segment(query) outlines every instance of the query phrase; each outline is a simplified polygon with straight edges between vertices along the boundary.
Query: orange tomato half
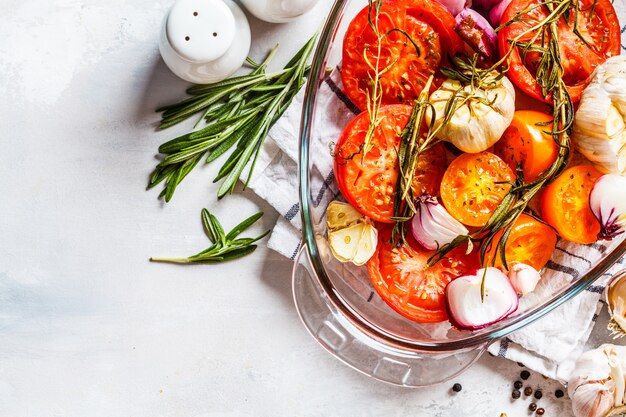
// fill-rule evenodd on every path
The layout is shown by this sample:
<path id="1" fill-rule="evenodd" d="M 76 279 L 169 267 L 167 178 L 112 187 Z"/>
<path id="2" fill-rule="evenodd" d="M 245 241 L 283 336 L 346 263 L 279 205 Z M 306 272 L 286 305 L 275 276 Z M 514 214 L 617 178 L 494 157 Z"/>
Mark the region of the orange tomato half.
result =
<path id="1" fill-rule="evenodd" d="M 505 254 L 508 269 L 515 263 L 523 263 L 531 266 L 537 270 L 543 268 L 550 258 L 555 248 L 557 237 L 556 233 L 551 227 L 528 215 L 522 214 L 516 221 L 512 228 L 509 236 L 505 245 Z M 502 237 L 503 231 L 499 231 L 494 237 L 491 249 L 487 252 L 486 261 L 486 265 L 499 267 L 503 265 L 501 258 L 501 251 L 498 243 Z"/>
<path id="2" fill-rule="evenodd" d="M 443 203 L 449 213 L 463 224 L 471 226 L 481 226 L 485 225 L 492 213 L 511 187 L 515 177 L 513 171 L 504 161 L 494 154 L 487 151 L 475 154 L 465 153 L 456 158 L 447 169 L 443 177 L 440 190 Z"/>
<path id="3" fill-rule="evenodd" d="M 521 110 L 515 112 L 513 120 L 500 139 L 494 146 L 494 153 L 504 160 L 516 172 L 518 164 L 521 168 L 524 176 L 524 180 L 527 184 L 538 178 L 541 173 L 552 166 L 558 155 L 558 146 L 551 135 L 547 133 L 552 129 L 552 116 L 542 112 L 529 110 Z M 549 123 L 546 125 L 537 125 Z"/>
<path id="4" fill-rule="evenodd" d="M 587 244 L 595 242 L 600 231 L 600 224 L 591 211 L 589 204 L 589 196 L 593 186 L 602 173 L 590 165 L 579 165 L 567 169 L 550 184 L 546 187 L 542 196 L 541 207 L 542 218 L 555 229 L 564 238 L 570 241 L 582 244 Z"/>

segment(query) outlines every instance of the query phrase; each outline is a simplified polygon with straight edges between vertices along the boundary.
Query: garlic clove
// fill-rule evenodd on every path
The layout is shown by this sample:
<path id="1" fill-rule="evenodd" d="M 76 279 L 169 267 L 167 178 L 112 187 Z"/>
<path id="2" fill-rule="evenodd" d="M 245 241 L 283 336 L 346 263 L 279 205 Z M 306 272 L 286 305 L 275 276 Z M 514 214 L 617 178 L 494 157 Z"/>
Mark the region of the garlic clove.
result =
<path id="1" fill-rule="evenodd" d="M 340 261 L 345 262 L 352 260 L 355 256 L 357 252 L 359 242 L 363 233 L 364 224 L 354 224 L 356 225 L 330 232 L 328 236 L 331 250 L 333 253 Z"/>
<path id="2" fill-rule="evenodd" d="M 356 252 L 352 260 L 353 263 L 358 266 L 363 265 L 372 257 L 375 252 L 378 240 L 378 231 L 373 225 L 369 224 L 364 224 L 362 229 L 362 234 L 358 244 Z"/>
<path id="3" fill-rule="evenodd" d="M 510 269 L 508 273 L 508 277 L 513 287 L 518 294 L 525 295 L 533 291 L 541 278 L 540 274 L 536 269 L 529 265 L 521 263 L 515 263 Z"/>
<path id="4" fill-rule="evenodd" d="M 365 219 L 363 215 L 359 212 L 350 204 L 338 201 L 332 201 L 327 208 L 327 226 L 329 230 L 334 230 L 344 228 L 352 225 L 357 222 Z"/>
<path id="5" fill-rule="evenodd" d="M 611 319 L 608 325 L 608 328 L 614 336 L 616 338 L 626 336 L 626 270 L 624 270 L 614 276 L 607 285 L 605 291 L 605 298 Z"/>

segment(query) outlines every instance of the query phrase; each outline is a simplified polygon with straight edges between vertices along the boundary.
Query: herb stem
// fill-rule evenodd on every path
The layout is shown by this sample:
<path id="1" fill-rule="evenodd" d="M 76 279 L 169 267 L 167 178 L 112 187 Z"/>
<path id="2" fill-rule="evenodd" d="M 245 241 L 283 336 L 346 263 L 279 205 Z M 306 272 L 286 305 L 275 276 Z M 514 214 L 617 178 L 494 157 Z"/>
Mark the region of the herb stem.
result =
<path id="1" fill-rule="evenodd" d="M 181 122 L 198 113 L 203 113 L 195 126 L 205 123 L 204 127 L 166 142 L 159 147 L 159 151 L 165 157 L 156 167 L 149 180 L 148 189 L 164 182 L 164 187 L 159 196 L 169 202 L 179 184 L 207 153 L 205 163 L 209 163 L 236 146 L 220 169 L 214 182 L 222 181 L 217 193 L 218 199 L 233 192 L 245 169 L 249 166 L 244 189 L 251 179 L 259 152 L 270 129 L 287 108 L 304 83 L 310 67 L 307 63 L 317 39 L 316 34 L 300 49 L 283 69 L 270 74 L 266 73 L 266 67 L 276 52 L 275 46 L 261 64 L 253 64 L 254 68 L 249 74 L 235 77 L 213 84 L 192 86 L 186 92 L 192 96 L 178 103 L 160 107 L 157 111 L 163 112 L 159 129 L 165 129 Z"/>

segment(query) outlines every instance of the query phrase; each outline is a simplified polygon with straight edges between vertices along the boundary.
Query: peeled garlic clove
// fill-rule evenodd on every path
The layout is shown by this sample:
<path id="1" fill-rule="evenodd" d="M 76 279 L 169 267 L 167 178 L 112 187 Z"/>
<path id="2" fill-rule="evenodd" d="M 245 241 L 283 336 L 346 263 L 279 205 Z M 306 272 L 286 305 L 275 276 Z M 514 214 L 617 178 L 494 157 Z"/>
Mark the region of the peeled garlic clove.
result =
<path id="1" fill-rule="evenodd" d="M 510 269 L 508 273 L 508 277 L 513 287 L 518 294 L 525 295 L 533 291 L 541 278 L 540 274 L 536 269 L 529 265 L 521 263 L 515 263 Z"/>
<path id="2" fill-rule="evenodd" d="M 364 220 L 364 216 L 359 212 L 350 204 L 337 201 L 332 201 L 327 208 L 327 226 L 330 231 L 347 227 L 361 220 Z"/>
<path id="3" fill-rule="evenodd" d="M 605 292 L 605 299 L 608 307 L 611 320 L 608 325 L 608 329 L 617 337 L 620 337 L 626 335 L 626 271 L 622 271 L 615 275 L 607 285 Z"/>
<path id="4" fill-rule="evenodd" d="M 358 249 L 358 245 L 362 235 L 364 224 L 356 224 L 355 225 L 345 228 L 330 232 L 328 236 L 331 250 L 336 257 L 341 261 L 346 262 L 352 260 L 356 254 Z"/>
<path id="5" fill-rule="evenodd" d="M 355 265 L 362 265 L 366 263 L 372 256 L 375 252 L 378 240 L 378 231 L 373 225 L 369 224 L 363 224 L 363 228 L 362 235 L 358 244 L 356 253 L 352 260 Z"/>

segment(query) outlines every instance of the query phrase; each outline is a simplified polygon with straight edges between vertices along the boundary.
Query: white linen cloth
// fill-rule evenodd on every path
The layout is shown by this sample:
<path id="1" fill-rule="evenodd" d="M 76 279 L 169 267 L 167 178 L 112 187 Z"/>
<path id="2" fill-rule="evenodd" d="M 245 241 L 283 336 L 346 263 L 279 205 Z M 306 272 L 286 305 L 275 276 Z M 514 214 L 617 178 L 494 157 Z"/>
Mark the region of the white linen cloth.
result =
<path id="1" fill-rule="evenodd" d="M 582 352 L 603 303 L 601 297 L 606 281 L 611 274 L 624 267 L 622 258 L 621 262 L 595 284 L 542 319 L 489 346 L 489 353 L 518 362 L 548 377 L 565 381 L 576 359 Z M 281 214 L 268 242 L 269 247 L 293 260 L 301 246 L 301 224 L 297 167 L 299 130 L 304 89 L 296 96 L 293 103 L 271 130 L 261 152 L 250 188 L 274 207 Z M 315 203 L 324 207 L 339 194 L 334 181 L 330 145 L 336 141 L 343 127 L 359 111 L 342 92 L 339 69 L 335 69 L 323 82 L 318 93 L 318 108 L 311 152 L 315 154 L 315 172 L 312 179 L 312 195 L 316 196 Z M 585 247 L 560 240 L 539 286 L 531 296 L 522 298 L 521 303 L 533 303 L 545 298 L 541 294 L 551 294 L 551 288 L 562 285 L 575 278 L 608 249 L 602 242 Z M 617 0 L 614 4 L 621 22 L 625 24 L 622 29 L 622 45 L 626 45 L 626 0 Z M 551 276 L 545 280 L 546 273 Z"/>

